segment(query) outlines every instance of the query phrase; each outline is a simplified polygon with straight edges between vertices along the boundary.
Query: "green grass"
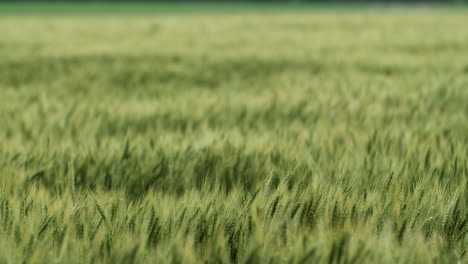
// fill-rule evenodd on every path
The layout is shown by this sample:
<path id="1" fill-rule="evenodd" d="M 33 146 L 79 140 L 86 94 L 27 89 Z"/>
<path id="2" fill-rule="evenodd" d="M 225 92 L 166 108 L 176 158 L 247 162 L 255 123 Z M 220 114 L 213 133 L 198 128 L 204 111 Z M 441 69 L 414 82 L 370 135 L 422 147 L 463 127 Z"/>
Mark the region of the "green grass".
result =
<path id="1" fill-rule="evenodd" d="M 247 12 L 252 13 L 265 12 L 304 11 L 333 9 L 331 10 L 342 9 L 348 9 L 354 5 L 345 5 L 301 4 L 279 4 L 271 3 L 267 4 L 257 3 L 183 3 L 126 3 L 121 3 L 47 3 L 6 3 L 0 4 L 0 14 L 12 14 L 57 15 L 68 15 L 73 14 L 86 15 L 107 14 L 114 15 L 118 14 L 123 15 L 136 14 L 140 15 L 144 14 L 149 15 L 153 14 L 156 15 L 202 13 L 206 14 L 219 13 L 230 13 Z"/>
<path id="2" fill-rule="evenodd" d="M 467 259 L 468 89 L 468 30 L 465 11 L 449 14 L 444 11 L 419 12 L 408 10 L 381 14 L 362 12 L 331 14 L 247 14 L 149 17 L 133 16 L 105 17 L 11 16 L 0 18 L 0 263 L 431 263 L 465 263 Z"/>
<path id="3" fill-rule="evenodd" d="M 444 4 L 430 3 L 410 4 L 388 3 L 349 3 L 344 2 L 326 3 L 302 3 L 298 2 L 284 3 L 240 3 L 232 2 L 218 3 L 214 2 L 180 3 L 146 3 L 142 2 L 138 3 L 108 3 L 102 2 L 80 3 L 53 2 L 43 3 L 27 2 L 21 3 L 11 3 L 5 2 L 0 4 L 0 15 L 5 16 L 30 15 L 41 16 L 58 16 L 81 15 L 79 16 L 109 15 L 113 16 L 118 15 L 152 15 L 197 14 L 203 14 L 207 15 L 218 14 L 227 14 L 240 13 L 244 14 L 275 13 L 301 13 L 322 12 L 332 13 L 355 12 L 388 12 L 405 9 L 415 11 L 425 11 L 435 9 L 452 12 L 458 9 L 464 9 L 467 7 L 462 4 Z"/>

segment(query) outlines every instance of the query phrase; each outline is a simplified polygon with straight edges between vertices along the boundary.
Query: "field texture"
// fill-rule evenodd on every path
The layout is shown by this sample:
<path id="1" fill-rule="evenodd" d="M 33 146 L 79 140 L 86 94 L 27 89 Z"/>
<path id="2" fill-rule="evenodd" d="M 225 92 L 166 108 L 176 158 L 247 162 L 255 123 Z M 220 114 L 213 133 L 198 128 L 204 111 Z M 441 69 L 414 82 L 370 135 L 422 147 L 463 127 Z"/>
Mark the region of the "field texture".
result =
<path id="1" fill-rule="evenodd" d="M 0 22 L 0 263 L 386 263 L 467 263 L 468 96 L 468 11 L 412 10 L 369 12 L 327 13 L 224 14 L 147 16 L 3 16 Z"/>

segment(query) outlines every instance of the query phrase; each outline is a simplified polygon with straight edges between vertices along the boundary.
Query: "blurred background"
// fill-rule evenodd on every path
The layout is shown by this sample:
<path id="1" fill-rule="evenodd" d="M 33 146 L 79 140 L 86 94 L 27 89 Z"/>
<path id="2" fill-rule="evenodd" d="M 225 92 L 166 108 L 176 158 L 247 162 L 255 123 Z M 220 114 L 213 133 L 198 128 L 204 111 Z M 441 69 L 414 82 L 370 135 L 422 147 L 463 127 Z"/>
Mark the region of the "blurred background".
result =
<path id="1" fill-rule="evenodd" d="M 0 0 L 0 15 L 35 14 L 33 15 L 46 14 L 85 14 L 89 15 L 96 14 L 115 14 L 119 13 L 128 14 L 134 13 L 139 14 L 174 14 L 186 13 L 190 14 L 220 12 L 228 13 L 237 12 L 247 13 L 270 12 L 282 12 L 286 11 L 301 12 L 315 11 L 324 12 L 324 11 L 331 12 L 369 9 L 372 11 L 383 8 L 388 9 L 414 8 L 423 9 L 434 7 L 441 8 L 439 7 L 454 9 L 467 4 L 468 0 L 344 0 L 340 1 L 330 0 L 221 0 L 214 1 L 196 0 L 175 0 L 171 1 L 157 0 L 139 0 L 135 1 L 131 0 Z"/>

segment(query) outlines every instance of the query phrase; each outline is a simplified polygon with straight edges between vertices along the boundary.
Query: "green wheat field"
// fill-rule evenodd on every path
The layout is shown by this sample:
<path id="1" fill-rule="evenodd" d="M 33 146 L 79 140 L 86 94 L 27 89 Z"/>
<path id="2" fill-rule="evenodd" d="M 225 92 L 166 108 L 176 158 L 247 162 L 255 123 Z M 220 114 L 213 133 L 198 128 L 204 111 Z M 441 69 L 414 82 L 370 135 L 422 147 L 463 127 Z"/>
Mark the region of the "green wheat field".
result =
<path id="1" fill-rule="evenodd" d="M 126 14 L 63 14 L 60 9 L 22 12 L 20 7 L 0 6 L 0 36 L 0 263 L 275 263 L 467 263 L 468 231 L 467 203 L 468 199 L 468 9 L 396 8 L 335 10 L 302 10 L 298 7 L 268 12 L 259 7 L 248 12 L 217 9 L 194 13 L 173 11 L 154 14 L 142 7 Z"/>

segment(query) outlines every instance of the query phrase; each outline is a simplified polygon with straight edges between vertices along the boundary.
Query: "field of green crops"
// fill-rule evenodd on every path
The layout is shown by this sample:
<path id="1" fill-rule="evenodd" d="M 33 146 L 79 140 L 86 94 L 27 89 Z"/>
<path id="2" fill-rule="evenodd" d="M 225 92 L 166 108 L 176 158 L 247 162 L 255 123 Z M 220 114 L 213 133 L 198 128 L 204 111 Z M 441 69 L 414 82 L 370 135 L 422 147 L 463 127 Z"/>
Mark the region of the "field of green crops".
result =
<path id="1" fill-rule="evenodd" d="M 400 8 L 343 12 L 275 12 L 136 15 L 0 15 L 0 263 L 309 263 L 465 263 L 468 259 L 468 189 L 468 10 L 414 9 Z"/>

